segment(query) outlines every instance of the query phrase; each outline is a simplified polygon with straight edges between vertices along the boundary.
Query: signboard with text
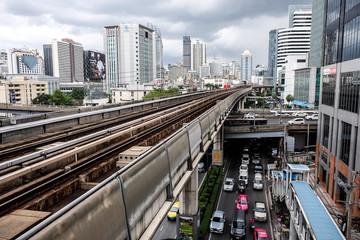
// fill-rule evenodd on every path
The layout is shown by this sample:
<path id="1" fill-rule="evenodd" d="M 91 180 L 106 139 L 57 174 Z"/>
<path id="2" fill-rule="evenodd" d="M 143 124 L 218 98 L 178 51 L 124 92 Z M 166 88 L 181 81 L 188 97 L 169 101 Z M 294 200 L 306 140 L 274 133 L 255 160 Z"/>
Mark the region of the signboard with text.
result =
<path id="1" fill-rule="evenodd" d="M 213 150 L 212 155 L 212 164 L 218 166 L 223 166 L 223 151 L 221 150 Z"/>

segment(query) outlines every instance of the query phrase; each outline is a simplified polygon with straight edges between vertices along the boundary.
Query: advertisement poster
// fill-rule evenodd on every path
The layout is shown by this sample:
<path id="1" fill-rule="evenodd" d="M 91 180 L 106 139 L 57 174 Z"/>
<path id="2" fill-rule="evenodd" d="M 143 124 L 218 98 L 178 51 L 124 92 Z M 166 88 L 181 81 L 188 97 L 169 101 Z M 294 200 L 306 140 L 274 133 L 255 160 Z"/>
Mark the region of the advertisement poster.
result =
<path id="1" fill-rule="evenodd" d="M 212 161 L 213 165 L 220 166 L 224 165 L 223 164 L 223 151 L 221 150 L 213 150 L 213 155 L 212 153 L 213 158 Z"/>
<path id="2" fill-rule="evenodd" d="M 88 73 L 89 75 L 89 79 L 94 80 L 104 80 L 106 77 L 105 58 L 105 54 L 95 52 L 91 51 L 88 51 L 89 67 Z"/>

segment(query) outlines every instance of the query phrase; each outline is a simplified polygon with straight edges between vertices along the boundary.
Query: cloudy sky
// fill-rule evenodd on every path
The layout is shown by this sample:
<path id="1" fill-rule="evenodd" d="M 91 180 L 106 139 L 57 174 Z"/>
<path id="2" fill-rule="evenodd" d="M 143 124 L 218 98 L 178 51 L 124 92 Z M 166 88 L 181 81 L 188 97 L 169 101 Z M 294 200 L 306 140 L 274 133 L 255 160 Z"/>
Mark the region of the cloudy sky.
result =
<path id="1" fill-rule="evenodd" d="M 202 39 L 207 45 L 207 56 L 208 62 L 212 60 L 215 53 L 218 59 L 240 61 L 240 56 L 245 49 L 249 49 L 254 54 L 254 64 L 267 64 L 268 38 L 268 32 L 272 29 L 289 26 L 287 13 L 289 4 L 311 4 L 311 0 L 169 0 L 165 1 L 153 0 L 105 0 L 99 1 L 89 0 L 85 1 L 77 0 L 1 0 L 0 5 L 0 14 L 1 18 L 0 31 L 0 49 L 18 48 L 26 46 L 32 49 L 38 49 L 42 54 L 42 44 L 51 43 L 51 39 L 71 38 L 75 41 L 81 43 L 85 50 L 94 49 L 103 51 L 103 27 L 123 23 L 139 23 L 145 25 L 149 22 L 161 30 L 164 48 L 164 64 L 181 62 L 182 56 L 182 38 L 185 33 L 193 39 Z"/>

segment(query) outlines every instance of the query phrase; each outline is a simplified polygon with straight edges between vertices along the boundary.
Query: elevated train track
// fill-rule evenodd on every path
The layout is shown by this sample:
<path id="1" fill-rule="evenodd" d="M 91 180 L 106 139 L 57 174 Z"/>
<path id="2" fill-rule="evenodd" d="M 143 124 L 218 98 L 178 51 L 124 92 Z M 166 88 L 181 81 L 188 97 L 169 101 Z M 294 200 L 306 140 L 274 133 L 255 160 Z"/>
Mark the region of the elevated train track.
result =
<path id="1" fill-rule="evenodd" d="M 115 128 L 112 124 L 110 129 L 100 131 L 89 138 L 69 136 L 70 141 L 52 147 L 54 151 L 45 155 L 40 151 L 34 152 L 31 157 L 23 156 L 0 164 L 0 169 L 3 174 L 0 178 L 0 215 L 2 216 L 16 209 L 23 209 L 40 211 L 55 212 L 88 190 L 97 185 L 100 181 L 118 170 L 119 164 L 123 166 L 124 162 L 119 160 L 119 154 L 133 146 L 152 146 L 182 127 L 184 123 L 189 122 L 216 104 L 218 100 L 224 99 L 236 90 L 231 91 L 223 91 L 218 94 L 189 102 L 179 107 L 174 107 L 137 120 L 132 119 L 139 117 L 139 113 L 134 116 L 126 116 L 131 121 L 125 124 L 123 119 L 121 124 Z M 65 138 L 62 134 L 58 133 L 60 138 Z M 60 141 L 54 137 L 53 142 Z M 40 140 L 39 145 L 45 144 Z"/>

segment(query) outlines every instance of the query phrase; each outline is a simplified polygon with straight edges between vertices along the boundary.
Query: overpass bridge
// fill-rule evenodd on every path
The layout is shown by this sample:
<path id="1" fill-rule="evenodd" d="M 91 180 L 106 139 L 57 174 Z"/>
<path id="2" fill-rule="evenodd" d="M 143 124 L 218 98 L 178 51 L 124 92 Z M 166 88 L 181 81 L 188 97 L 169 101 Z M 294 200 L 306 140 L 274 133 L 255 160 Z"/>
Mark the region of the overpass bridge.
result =
<path id="1" fill-rule="evenodd" d="M 71 238 L 92 239 L 150 239 L 167 213 L 175 199 L 179 198 L 180 204 L 180 214 L 196 218 L 198 210 L 197 191 L 198 172 L 197 165 L 210 145 L 214 144 L 214 149 L 222 150 L 223 128 L 224 121 L 233 109 L 240 109 L 244 98 L 250 90 L 249 88 L 242 88 L 220 101 L 214 106 L 192 121 L 184 124 L 184 126 L 154 146 L 137 158 L 99 183 L 91 183 L 92 188 L 72 202 L 38 223 L 33 223 L 34 227 L 21 234 L 17 239 L 67 239 Z M 92 112 L 80 113 L 73 116 L 62 116 L 58 118 L 44 119 L 41 123 L 37 122 L 27 123 L 24 129 L 21 124 L 0 129 L 3 143 L 8 143 L 9 139 L 16 141 L 35 130 L 39 133 L 47 133 L 48 129 L 57 130 L 67 127 L 87 123 L 118 114 L 124 111 L 131 111 L 137 108 L 146 108 L 146 105 L 163 104 L 155 101 L 141 104 L 130 105 L 125 108 L 110 109 Z M 86 150 L 81 147 L 48 159 L 58 159 L 62 156 L 78 156 Z M 14 179 L 18 178 L 17 172 L 12 174 Z M 46 216 L 48 212 L 35 211 Z M 0 182 L 4 180 L 5 176 L 0 176 Z M 43 170 L 40 162 L 38 170 Z M 105 139 L 99 139 L 99 141 L 108 141 Z M 174 98 L 169 101 L 176 101 Z M 134 131 L 130 129 L 130 134 Z"/>

